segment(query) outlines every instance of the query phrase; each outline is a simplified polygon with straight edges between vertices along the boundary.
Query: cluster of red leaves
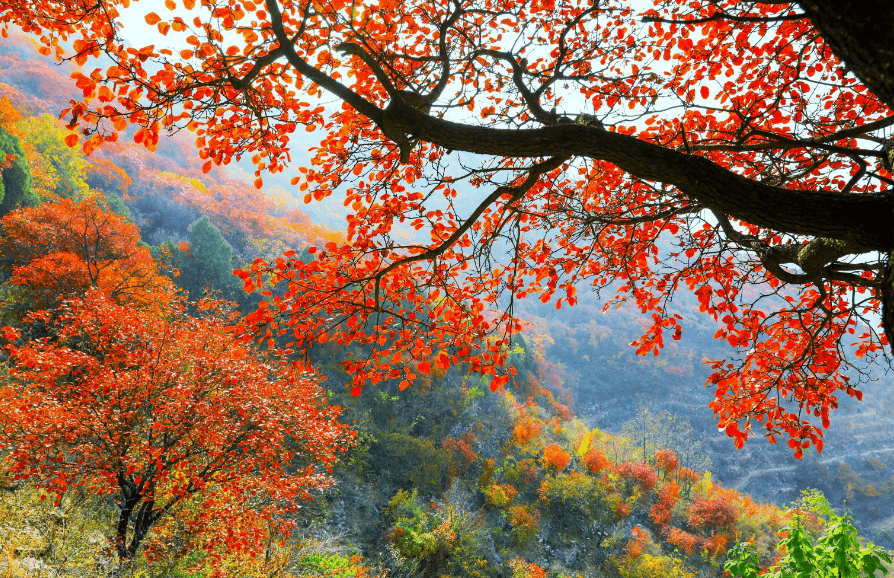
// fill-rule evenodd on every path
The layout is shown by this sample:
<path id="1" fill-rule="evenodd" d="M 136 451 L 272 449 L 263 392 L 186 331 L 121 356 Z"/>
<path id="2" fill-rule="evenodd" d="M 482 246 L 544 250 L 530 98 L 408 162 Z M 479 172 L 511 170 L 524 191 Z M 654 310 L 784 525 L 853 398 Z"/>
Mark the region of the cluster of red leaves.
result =
<path id="1" fill-rule="evenodd" d="M 517 505 L 509 508 L 507 515 L 507 519 L 511 525 L 515 528 L 517 533 L 524 536 L 535 536 L 539 525 L 539 511 L 536 510 L 532 513 L 529 508 L 522 505 Z"/>
<path id="2" fill-rule="evenodd" d="M 611 463 L 599 449 L 592 448 L 584 455 L 583 462 L 588 471 L 592 473 L 597 473 L 608 467 Z"/>
<path id="3" fill-rule="evenodd" d="M 513 428 L 513 443 L 519 446 L 525 446 L 535 440 L 540 434 L 544 425 L 544 421 L 537 416 L 535 410 L 538 407 L 532 396 L 525 403 L 513 403 L 513 410 L 515 414 Z"/>
<path id="4" fill-rule="evenodd" d="M 556 401 L 553 405 L 554 412 L 559 421 L 566 422 L 571 421 L 571 416 L 572 416 L 570 408 L 566 405 Z"/>
<path id="5" fill-rule="evenodd" d="M 703 542 L 703 549 L 713 558 L 718 559 L 726 554 L 734 537 L 726 533 L 712 532 Z"/>
<path id="6" fill-rule="evenodd" d="M 672 517 L 672 511 L 679 497 L 680 486 L 672 482 L 663 485 L 658 491 L 654 502 L 649 512 L 649 516 L 653 523 L 660 528 L 666 528 L 670 525 Z"/>
<path id="7" fill-rule="evenodd" d="M 638 526 L 634 526 L 631 531 L 632 535 L 626 546 L 626 556 L 632 559 L 637 559 L 645 552 L 645 548 L 648 543 L 649 539 L 648 533 L 645 530 Z"/>
<path id="8" fill-rule="evenodd" d="M 731 500 L 732 496 L 725 491 L 717 491 L 710 499 L 699 497 L 693 499 L 687 510 L 689 524 L 694 528 L 714 528 L 724 530 L 729 530 L 733 528 L 738 518 L 738 510 Z"/>
<path id="9" fill-rule="evenodd" d="M 247 331 L 259 331 L 261 341 L 272 343 L 273 335 L 290 335 L 289 347 L 302 351 L 315 344 L 332 340 L 340 345 L 356 343 L 370 346 L 372 351 L 362 357 L 347 360 L 342 363 L 353 378 L 352 393 L 358 396 L 365 382 L 375 384 L 385 380 L 397 380 L 402 389 L 408 387 L 420 374 L 429 375 L 433 365 L 443 370 L 464 360 L 474 372 L 494 375 L 489 386 L 493 392 L 506 383 L 515 368 L 508 368 L 508 373 L 496 374 L 504 364 L 504 340 L 485 340 L 493 324 L 484 317 L 484 305 L 479 298 L 460 302 L 442 299 L 440 291 L 428 289 L 424 267 L 402 266 L 382 277 L 379 272 L 384 263 L 380 255 L 358 256 L 355 246 L 327 243 L 325 251 L 311 250 L 316 259 L 306 263 L 297 258 L 294 251 L 288 251 L 271 266 L 259 260 L 248 269 L 236 271 L 248 292 L 258 290 L 271 300 L 262 302 L 259 309 L 246 317 Z M 405 363 L 406 359 L 417 360 L 415 371 Z M 458 273 L 443 271 L 449 277 Z"/>
<path id="10" fill-rule="evenodd" d="M 677 455 L 671 450 L 664 448 L 660 448 L 655 453 L 654 460 L 655 458 L 655 463 L 658 468 L 665 476 L 672 473 L 677 469 L 679 461 Z"/>
<path id="11" fill-rule="evenodd" d="M 470 430 L 458 439 L 447 436 L 442 441 L 443 448 L 448 452 L 449 466 L 451 474 L 455 476 L 459 476 L 477 459 L 477 455 L 473 450 L 472 446 L 477 436 Z"/>
<path id="12" fill-rule="evenodd" d="M 58 494 L 77 486 L 97 495 L 117 495 L 147 506 L 152 515 L 178 512 L 192 533 L 221 525 L 221 519 L 276 523 L 284 532 L 291 525 L 286 516 L 314 489 L 331 483 L 325 473 L 354 435 L 337 421 L 340 409 L 326 406 L 317 375 L 298 365 L 268 358 L 232 336 L 233 315 L 212 302 L 199 304 L 203 312 L 199 318 L 189 317 L 180 306 L 157 313 L 119 305 L 96 290 L 78 300 L 66 301 L 57 311 L 32 314 L 31 321 L 48 324 L 55 337 L 8 345 L 9 377 L 0 387 L 0 443 L 16 479 L 33 479 L 38 486 Z M 254 535 L 262 529 L 236 525 L 226 538 L 231 549 L 257 552 L 260 547 Z M 194 498 L 200 507 L 185 507 Z"/>
<path id="13" fill-rule="evenodd" d="M 699 537 L 678 528 L 670 528 L 666 539 L 669 544 L 679 549 L 687 555 L 693 555 L 699 548 L 701 541 Z"/>
<path id="14" fill-rule="evenodd" d="M 505 509 L 509 507 L 514 499 L 518 495 L 518 490 L 513 486 L 509 484 L 499 484 L 495 483 L 487 486 L 482 489 L 485 501 L 490 506 L 501 509 Z"/>
<path id="15" fill-rule="evenodd" d="M 518 470 L 521 482 L 529 485 L 535 483 L 539 478 L 539 471 L 534 461 L 532 460 L 522 460 L 517 465 Z"/>
<path id="16" fill-rule="evenodd" d="M 533 562 L 527 562 L 519 557 L 510 561 L 509 564 L 513 570 L 513 578 L 547 578 L 549 574 L 546 569 Z"/>
<path id="17" fill-rule="evenodd" d="M 658 481 L 658 476 L 654 469 L 647 464 L 639 462 L 626 462 L 616 466 L 616 471 L 622 478 L 639 486 L 643 495 L 646 495 L 654 489 Z"/>

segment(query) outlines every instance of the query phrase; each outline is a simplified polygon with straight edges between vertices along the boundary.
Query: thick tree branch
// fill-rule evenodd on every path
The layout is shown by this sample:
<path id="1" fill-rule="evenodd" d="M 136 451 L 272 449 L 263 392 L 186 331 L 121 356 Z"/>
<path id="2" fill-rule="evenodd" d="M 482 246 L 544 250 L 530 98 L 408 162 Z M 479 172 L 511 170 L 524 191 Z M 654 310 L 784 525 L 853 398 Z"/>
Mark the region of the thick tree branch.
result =
<path id="1" fill-rule="evenodd" d="M 430 116 L 404 100 L 381 68 L 368 54 L 349 45 L 341 45 L 341 49 L 364 60 L 392 97 L 388 107 L 383 110 L 311 65 L 298 56 L 282 25 L 282 16 L 276 0 L 266 0 L 276 37 L 289 62 L 300 73 L 343 100 L 381 127 L 387 136 L 400 147 L 402 161 L 408 162 L 411 144 L 407 135 L 453 150 L 508 157 L 583 157 L 610 162 L 638 178 L 671 184 L 693 201 L 716 211 L 758 226 L 786 233 L 841 240 L 860 250 L 889 250 L 894 244 L 894 231 L 890 225 L 894 220 L 894 195 L 887 193 L 863 194 L 845 194 L 829 191 L 801 191 L 771 186 L 746 179 L 704 158 L 684 154 L 628 136 L 570 123 L 525 130 L 498 129 L 461 124 Z M 512 59 L 514 76 L 518 76 L 517 62 Z"/>
<path id="2" fill-rule="evenodd" d="M 827 191 L 803 191 L 765 185 L 740 176 L 706 159 L 672 150 L 625 135 L 576 124 L 562 124 L 533 129 L 513 130 L 466 125 L 424 115 L 403 103 L 393 101 L 383 113 L 390 128 L 449 149 L 479 154 L 512 157 L 578 156 L 610 162 L 636 177 L 673 185 L 693 201 L 712 209 L 758 226 L 786 233 L 843 240 L 858 250 L 886 250 L 894 245 L 894 195 L 889 193 L 849 194 Z"/>

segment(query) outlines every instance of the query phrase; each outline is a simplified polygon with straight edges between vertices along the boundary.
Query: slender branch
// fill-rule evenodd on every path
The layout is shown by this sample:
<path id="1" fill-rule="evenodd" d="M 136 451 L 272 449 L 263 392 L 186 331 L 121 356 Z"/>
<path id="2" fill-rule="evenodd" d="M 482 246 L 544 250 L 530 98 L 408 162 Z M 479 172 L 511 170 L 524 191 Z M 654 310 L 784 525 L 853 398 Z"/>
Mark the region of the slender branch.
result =
<path id="1" fill-rule="evenodd" d="M 270 14 L 271 24 L 276 38 L 288 61 L 299 73 L 313 81 L 353 107 L 359 112 L 377 124 L 381 123 L 383 116 L 383 111 L 349 88 L 309 64 L 298 55 L 294 46 L 285 31 L 282 21 L 282 14 L 277 0 L 265 0 L 265 4 Z"/>
<path id="2" fill-rule="evenodd" d="M 749 22 L 762 23 L 788 21 L 805 19 L 808 17 L 803 13 L 771 17 L 745 16 L 736 16 L 721 11 L 709 17 L 682 20 L 648 16 L 642 18 L 642 22 L 654 22 L 683 25 L 701 24 L 718 21 L 726 20 L 743 23 Z"/>
<path id="3" fill-rule="evenodd" d="M 527 178 L 518 186 L 503 186 L 499 187 L 480 203 L 469 217 L 446 239 L 438 245 L 418 254 L 397 260 L 377 273 L 376 278 L 377 282 L 390 272 L 401 266 L 420 261 L 433 259 L 443 254 L 465 234 L 477 221 L 488 207 L 505 195 L 512 195 L 506 203 L 507 206 L 515 202 L 534 186 L 542 175 L 560 166 L 569 159 L 565 157 L 553 157 L 535 165 L 529 169 Z"/>

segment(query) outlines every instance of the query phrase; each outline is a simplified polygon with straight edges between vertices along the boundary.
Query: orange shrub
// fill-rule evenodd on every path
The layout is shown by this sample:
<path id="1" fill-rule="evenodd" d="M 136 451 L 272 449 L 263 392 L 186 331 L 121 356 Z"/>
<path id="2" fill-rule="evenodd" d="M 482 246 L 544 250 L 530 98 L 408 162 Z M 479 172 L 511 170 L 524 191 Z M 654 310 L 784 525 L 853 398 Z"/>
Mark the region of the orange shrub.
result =
<path id="1" fill-rule="evenodd" d="M 690 468 L 680 468 L 675 471 L 675 476 L 677 480 L 681 485 L 690 487 L 701 479 L 701 475 Z"/>
<path id="2" fill-rule="evenodd" d="M 543 460 L 545 468 L 552 471 L 557 472 L 563 471 L 570 464 L 571 458 L 570 454 L 561 449 L 561 447 L 557 444 L 551 444 L 544 449 Z"/>
<path id="3" fill-rule="evenodd" d="M 517 494 L 517 490 L 512 486 L 508 484 L 491 484 L 483 489 L 485 500 L 487 504 L 493 507 L 502 509 L 508 507 Z"/>
<path id="4" fill-rule="evenodd" d="M 692 555 L 698 548 L 700 539 L 698 537 L 678 528 L 671 528 L 666 541 L 688 555 Z"/>
<path id="5" fill-rule="evenodd" d="M 716 495 L 709 500 L 702 498 L 695 498 L 690 505 L 688 509 L 688 520 L 690 525 L 695 528 L 712 527 L 728 529 L 732 529 L 734 526 L 738 517 L 737 511 L 734 505 L 728 501 L 724 495 Z"/>
<path id="6" fill-rule="evenodd" d="M 672 510 L 679 496 L 679 485 L 672 483 L 668 483 L 659 490 L 657 497 L 649 512 L 649 516 L 656 525 L 660 527 L 665 527 L 670 524 L 672 516 Z"/>
<path id="7" fill-rule="evenodd" d="M 513 527 L 513 534 L 516 540 L 520 545 L 524 545 L 536 537 L 539 525 L 539 512 L 535 510 L 532 514 L 525 506 L 512 506 L 507 517 L 509 522 Z"/>
<path id="8" fill-rule="evenodd" d="M 554 409 L 555 413 L 559 420 L 566 422 L 570 421 L 572 416 L 570 410 L 568 406 L 555 401 L 554 405 Z"/>
<path id="9" fill-rule="evenodd" d="M 584 466 L 591 472 L 594 473 L 601 471 L 610 465 L 611 463 L 600 450 L 594 448 L 589 450 L 585 455 L 583 459 Z"/>
<path id="10" fill-rule="evenodd" d="M 539 435 L 542 427 L 540 423 L 536 423 L 529 419 L 515 423 L 513 430 L 515 443 L 520 446 L 523 446 L 527 444 L 533 439 Z"/>
<path id="11" fill-rule="evenodd" d="M 632 530 L 632 538 L 628 541 L 626 549 L 626 557 L 634 559 L 639 558 L 644 553 L 646 544 L 648 543 L 648 535 L 645 530 L 636 525 Z"/>
<path id="12" fill-rule="evenodd" d="M 445 437 L 442 441 L 442 446 L 448 453 L 449 467 L 451 475 L 458 476 L 462 474 L 477 457 L 472 448 L 472 444 L 476 438 L 475 434 L 470 430 L 459 439 L 449 437 Z"/>
<path id="13" fill-rule="evenodd" d="M 709 553 L 711 557 L 716 558 L 725 554 L 729 548 L 730 537 L 725 534 L 720 534 L 712 532 L 711 536 L 704 541 L 704 549 Z"/>
<path id="14" fill-rule="evenodd" d="M 676 453 L 671 450 L 665 448 L 661 448 L 655 452 L 655 462 L 659 470 L 663 472 L 666 475 L 674 471 L 678 466 L 679 461 Z"/>
<path id="15" fill-rule="evenodd" d="M 485 461 L 484 469 L 479 479 L 479 487 L 484 488 L 491 484 L 494 478 L 496 471 L 494 459 L 490 458 Z"/>
<path id="16" fill-rule="evenodd" d="M 512 578 L 547 578 L 548 575 L 546 570 L 535 563 L 529 563 L 520 558 L 516 558 L 508 562 L 512 569 Z"/>
<path id="17" fill-rule="evenodd" d="M 628 462 L 622 464 L 617 467 L 617 472 L 622 478 L 639 486 L 644 496 L 653 490 L 657 483 L 657 474 L 650 466 L 644 463 L 632 463 Z"/>

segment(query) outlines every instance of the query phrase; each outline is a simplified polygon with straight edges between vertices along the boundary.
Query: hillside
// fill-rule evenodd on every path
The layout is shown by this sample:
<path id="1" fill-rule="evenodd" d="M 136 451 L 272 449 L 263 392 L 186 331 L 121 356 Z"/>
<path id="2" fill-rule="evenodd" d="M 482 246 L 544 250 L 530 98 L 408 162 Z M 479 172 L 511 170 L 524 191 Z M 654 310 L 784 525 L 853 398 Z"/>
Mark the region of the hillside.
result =
<path id="1" fill-rule="evenodd" d="M 807 488 L 821 489 L 835 507 L 852 511 L 859 527 L 879 543 L 894 547 L 894 482 L 889 465 L 894 461 L 894 423 L 885 390 L 891 386 L 891 376 L 880 374 L 862 388 L 864 402 L 843 396 L 826 436 L 823 453 L 807 452 L 802 460 L 795 460 L 785 444 L 772 444 L 758 436 L 737 451 L 729 437 L 718 431 L 708 406 L 714 391 L 704 386 L 710 371 L 703 360 L 723 358 L 730 354 L 724 344 L 711 338 L 717 329 L 689 314 L 681 340 L 670 343 L 659 357 L 637 357 L 628 344 L 640 335 L 642 324 L 638 312 L 628 307 L 602 312 L 601 303 L 583 294 L 578 307 L 560 310 L 547 306 L 531 306 L 527 311 L 532 331 L 542 345 L 545 357 L 555 364 L 557 371 L 574 400 L 574 407 L 585 422 L 606 431 L 621 432 L 643 406 L 656 415 L 667 412 L 676 419 L 687 421 L 699 433 L 714 475 L 726 486 L 750 493 L 757 499 L 782 506 L 796 499 Z M 696 305 L 685 302 L 677 304 L 682 313 Z"/>

